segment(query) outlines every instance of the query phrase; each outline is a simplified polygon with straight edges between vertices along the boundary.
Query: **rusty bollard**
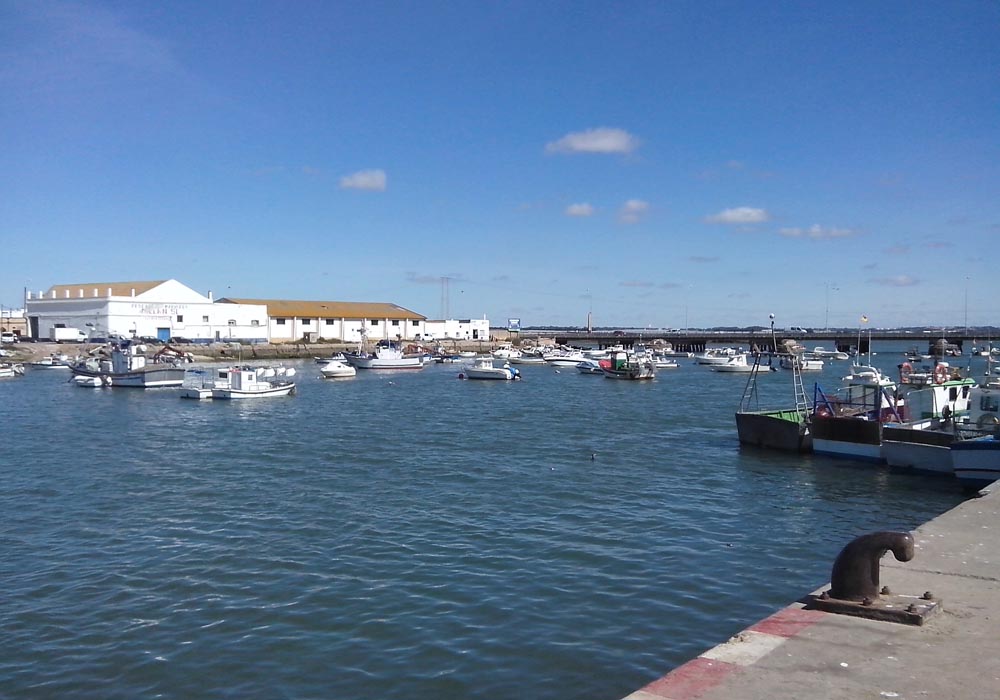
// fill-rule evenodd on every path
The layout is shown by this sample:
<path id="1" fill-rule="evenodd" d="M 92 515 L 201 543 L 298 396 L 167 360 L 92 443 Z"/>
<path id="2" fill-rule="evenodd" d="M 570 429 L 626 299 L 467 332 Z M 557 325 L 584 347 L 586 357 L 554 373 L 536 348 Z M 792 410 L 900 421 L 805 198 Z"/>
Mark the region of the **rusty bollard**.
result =
<path id="1" fill-rule="evenodd" d="M 834 563 L 832 570 L 830 596 L 840 600 L 856 601 L 873 600 L 879 598 L 879 568 L 880 560 L 887 551 L 892 551 L 896 559 L 902 562 L 908 561 L 914 557 L 914 544 L 912 536 L 908 533 L 881 531 L 859 536 L 843 548 Z"/>

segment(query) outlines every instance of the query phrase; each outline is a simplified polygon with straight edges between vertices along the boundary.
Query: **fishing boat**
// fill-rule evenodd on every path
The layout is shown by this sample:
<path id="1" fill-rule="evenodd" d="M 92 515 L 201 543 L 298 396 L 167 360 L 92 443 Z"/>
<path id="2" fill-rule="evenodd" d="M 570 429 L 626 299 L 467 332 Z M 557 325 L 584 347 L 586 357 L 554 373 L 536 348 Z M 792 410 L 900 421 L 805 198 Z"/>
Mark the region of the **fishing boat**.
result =
<path id="1" fill-rule="evenodd" d="M 951 446 L 957 442 L 982 435 L 981 423 L 987 421 L 986 414 L 980 407 L 983 392 L 989 390 L 978 387 L 973 379 L 961 376 L 958 372 L 945 371 L 942 365 L 935 366 L 935 371 L 913 371 L 908 362 L 900 366 L 900 392 L 903 398 L 899 410 L 903 422 L 885 424 L 882 428 L 882 456 L 889 466 L 917 471 L 950 475 L 954 474 Z"/>
<path id="2" fill-rule="evenodd" d="M 792 379 L 791 386 L 792 399 L 790 407 L 776 407 L 762 408 L 757 381 L 760 371 L 771 370 L 770 364 L 762 364 L 763 353 L 756 354 L 735 416 L 739 442 L 744 445 L 791 452 L 810 452 L 812 448 L 812 437 L 810 427 L 811 406 L 804 389 L 801 366 L 797 359 L 801 353 L 792 351 L 794 341 L 787 341 L 779 359 L 791 358 Z"/>
<path id="3" fill-rule="evenodd" d="M 232 367 L 228 373 L 228 384 L 211 389 L 212 398 L 227 400 L 280 397 L 295 394 L 295 383 L 288 379 L 277 379 L 271 380 L 263 379 L 258 376 L 258 369 L 247 367 Z"/>
<path id="4" fill-rule="evenodd" d="M 191 374 L 198 378 L 198 381 L 183 385 L 180 397 L 185 399 L 204 400 L 209 400 L 213 398 L 213 390 L 226 388 L 230 386 L 230 379 L 231 367 L 217 368 L 212 376 L 206 370 L 192 370 Z"/>
<path id="5" fill-rule="evenodd" d="M 368 352 L 362 350 L 356 353 L 347 354 L 345 358 L 348 363 L 358 369 L 390 370 L 411 369 L 422 369 L 425 365 L 423 356 L 406 356 L 397 345 L 384 341 L 375 347 L 374 351 Z"/>
<path id="6" fill-rule="evenodd" d="M 882 463 L 881 449 L 882 425 L 887 422 L 902 422 L 897 406 L 895 381 L 871 365 L 853 365 L 851 374 L 843 378 L 842 385 L 836 392 L 827 393 L 817 383 L 814 388 L 813 408 L 810 419 L 814 453 L 851 458 Z"/>
<path id="7" fill-rule="evenodd" d="M 611 353 L 609 359 L 599 360 L 602 373 L 606 378 L 628 380 L 638 380 L 655 379 L 656 365 L 651 355 L 643 349 L 637 350 L 617 350 Z"/>
<path id="8" fill-rule="evenodd" d="M 489 356 L 476 358 L 473 364 L 464 368 L 464 372 L 459 375 L 460 378 L 479 380 L 517 380 L 521 379 L 519 370 L 510 366 L 509 362 L 505 361 L 501 367 L 495 366 L 493 358 Z"/>
<path id="9" fill-rule="evenodd" d="M 183 384 L 186 370 L 178 364 L 180 360 L 174 357 L 161 356 L 151 362 L 140 351 L 144 346 L 134 344 L 128 339 L 111 344 L 109 353 L 96 357 L 92 357 L 72 365 L 71 370 L 75 376 L 97 378 L 101 379 L 105 384 L 115 387 L 148 388 L 177 387 Z"/>

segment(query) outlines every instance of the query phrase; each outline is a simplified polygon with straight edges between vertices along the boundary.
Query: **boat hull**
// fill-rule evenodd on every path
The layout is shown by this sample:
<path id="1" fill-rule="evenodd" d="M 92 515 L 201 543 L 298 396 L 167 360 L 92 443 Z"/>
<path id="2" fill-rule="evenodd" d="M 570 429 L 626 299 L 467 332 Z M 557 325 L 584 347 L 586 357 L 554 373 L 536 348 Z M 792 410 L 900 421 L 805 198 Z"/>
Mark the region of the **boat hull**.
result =
<path id="1" fill-rule="evenodd" d="M 285 385 L 275 386 L 263 389 L 235 389 L 231 388 L 219 389 L 212 389 L 212 399 L 233 400 L 280 397 L 290 395 L 294 393 L 295 387 L 294 383 Z"/>
<path id="2" fill-rule="evenodd" d="M 881 424 L 876 421 L 871 421 L 853 417 L 826 417 L 814 415 L 811 424 L 811 430 L 813 442 L 813 450 L 816 454 L 868 461 L 876 463 L 883 463 L 884 459 L 881 452 Z"/>
<path id="3" fill-rule="evenodd" d="M 924 472 L 952 475 L 954 471 L 951 447 L 955 441 L 954 433 L 899 425 L 888 425 L 883 428 L 882 437 L 882 455 L 889 466 L 902 469 L 907 469 Z"/>
<path id="4" fill-rule="evenodd" d="M 114 387 L 145 388 L 179 387 L 183 384 L 185 375 L 185 368 L 170 365 L 158 366 L 153 365 L 139 370 L 118 373 L 94 371 L 81 368 L 73 368 L 74 374 L 78 376 L 97 378 L 104 380 L 110 380 L 109 385 Z"/>
<path id="5" fill-rule="evenodd" d="M 995 436 L 987 436 L 980 438 L 965 440 L 954 443 L 951 448 L 953 465 L 955 476 L 966 486 L 980 488 L 1000 479 L 1000 440 Z"/>
<path id="6" fill-rule="evenodd" d="M 792 452 L 803 453 L 812 451 L 813 447 L 812 435 L 806 422 L 796 410 L 775 410 L 773 411 L 747 412 L 736 412 L 737 431 L 740 443 L 757 447 Z"/>
<path id="7" fill-rule="evenodd" d="M 422 369 L 424 365 L 422 358 L 407 358 L 393 359 L 357 357 L 349 357 L 347 359 L 350 364 L 359 369 L 381 369 L 385 370 L 414 369 Z"/>

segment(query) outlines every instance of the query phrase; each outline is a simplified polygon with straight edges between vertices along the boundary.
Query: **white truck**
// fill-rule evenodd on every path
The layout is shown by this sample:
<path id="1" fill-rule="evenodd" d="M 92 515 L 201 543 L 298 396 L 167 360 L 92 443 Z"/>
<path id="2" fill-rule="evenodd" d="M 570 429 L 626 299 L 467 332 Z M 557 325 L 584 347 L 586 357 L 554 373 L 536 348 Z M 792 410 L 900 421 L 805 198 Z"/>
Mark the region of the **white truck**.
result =
<path id="1" fill-rule="evenodd" d="M 50 329 L 49 336 L 50 341 L 60 343 L 68 343 L 66 342 L 79 343 L 86 342 L 88 338 L 87 334 L 79 329 L 70 327 L 54 327 Z"/>

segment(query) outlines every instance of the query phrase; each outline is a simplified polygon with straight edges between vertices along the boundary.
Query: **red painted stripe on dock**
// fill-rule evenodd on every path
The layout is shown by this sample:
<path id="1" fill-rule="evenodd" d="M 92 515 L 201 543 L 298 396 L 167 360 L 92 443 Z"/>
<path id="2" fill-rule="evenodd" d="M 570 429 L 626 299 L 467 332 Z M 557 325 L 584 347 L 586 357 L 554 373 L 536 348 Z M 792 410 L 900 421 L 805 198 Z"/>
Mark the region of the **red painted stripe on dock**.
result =
<path id="1" fill-rule="evenodd" d="M 821 611 L 792 607 L 788 607 L 748 628 L 751 631 L 779 636 L 788 638 L 793 636 L 822 619 L 827 614 Z"/>
<path id="2" fill-rule="evenodd" d="M 651 695 L 669 700 L 686 700 L 697 697 L 719 684 L 738 667 L 732 664 L 697 657 L 691 661 L 677 668 L 666 675 L 643 688 L 642 691 Z"/>

